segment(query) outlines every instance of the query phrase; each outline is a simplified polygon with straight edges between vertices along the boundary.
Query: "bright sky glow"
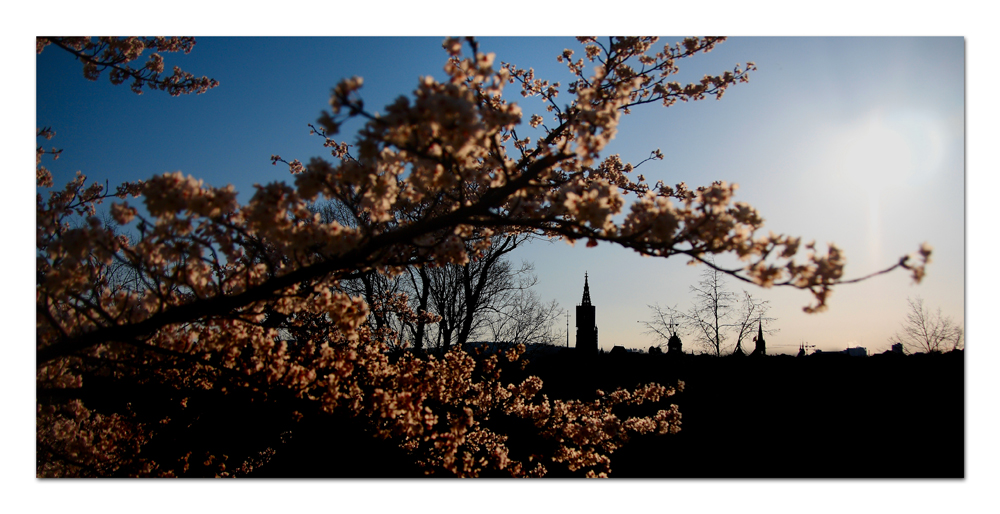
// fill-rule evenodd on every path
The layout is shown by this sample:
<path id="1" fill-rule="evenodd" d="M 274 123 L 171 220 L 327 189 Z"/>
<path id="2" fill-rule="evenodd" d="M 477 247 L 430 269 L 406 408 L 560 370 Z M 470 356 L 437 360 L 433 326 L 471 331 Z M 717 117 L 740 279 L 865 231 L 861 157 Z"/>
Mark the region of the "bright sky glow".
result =
<path id="1" fill-rule="evenodd" d="M 807 293 L 745 286 L 755 296 L 770 301 L 779 333 L 767 338 L 770 353 L 794 353 L 802 341 L 830 351 L 858 345 L 881 352 L 905 315 L 908 295 L 922 295 L 929 306 L 961 321 L 964 317 L 964 39 L 940 38 L 732 38 L 712 52 L 681 62 L 681 83 L 753 60 L 758 68 L 748 83 L 732 87 L 721 101 L 708 100 L 670 107 L 644 106 L 625 118 L 609 151 L 635 164 L 660 147 L 667 158 L 638 168 L 650 181 L 685 182 L 692 187 L 723 179 L 741 185 L 737 198 L 757 207 L 767 221 L 764 229 L 837 245 L 848 254 L 848 279 L 885 268 L 926 241 L 935 248 L 925 283 L 915 287 L 904 271 L 837 289 L 825 314 L 803 314 Z M 326 106 L 330 89 L 341 77 L 364 76 L 362 96 L 372 111 L 413 90 L 420 75 L 440 75 L 446 57 L 437 37 L 414 38 L 200 38 L 191 55 L 166 55 L 167 64 L 220 80 L 221 86 L 200 96 L 172 98 L 151 92 L 138 96 L 101 78 L 96 84 L 83 80 L 79 65 L 66 53 L 52 47 L 37 58 L 37 126 L 52 126 L 58 135 L 51 143 L 66 151 L 51 167 L 58 186 L 80 169 L 91 179 L 116 183 L 178 170 L 214 185 L 234 184 L 245 202 L 256 184 L 289 179 L 286 168 L 270 166 L 270 154 L 303 160 L 326 154 L 319 139 L 308 134 L 308 127 Z M 684 258 L 652 259 L 604 244 L 596 248 L 539 242 L 511 255 L 535 263 L 542 299 L 555 299 L 570 312 L 581 299 L 584 271 L 589 272 L 602 346 L 646 348 L 654 342 L 637 321 L 649 318 L 647 305 L 655 303 L 686 309 L 702 268 L 687 266 Z M 536 77 L 566 83 L 567 75 L 555 58 L 565 48 L 582 50 L 573 38 L 482 38 L 481 48 L 521 67 L 535 67 Z M 528 116 L 545 113 L 539 99 L 521 99 L 512 85 L 508 90 Z M 356 126 L 345 129 L 338 137 L 351 143 Z M 730 279 L 733 290 L 745 287 Z"/>

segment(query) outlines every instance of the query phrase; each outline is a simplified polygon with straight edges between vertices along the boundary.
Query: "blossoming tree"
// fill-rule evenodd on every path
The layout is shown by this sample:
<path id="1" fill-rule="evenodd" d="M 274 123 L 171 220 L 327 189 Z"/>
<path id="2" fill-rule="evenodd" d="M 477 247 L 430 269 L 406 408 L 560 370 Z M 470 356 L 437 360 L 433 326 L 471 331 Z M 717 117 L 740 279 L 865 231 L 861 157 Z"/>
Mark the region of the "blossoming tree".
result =
<path id="1" fill-rule="evenodd" d="M 346 415 L 364 421 L 370 436 L 391 441 L 430 474 L 540 476 L 556 469 L 595 476 L 611 472 L 609 455 L 633 434 L 677 432 L 681 425 L 677 407 L 659 405 L 676 390 L 655 384 L 597 395 L 591 400 L 549 400 L 537 376 L 506 383 L 500 372 L 518 361 L 523 348 L 476 359 L 456 349 L 440 357 L 390 356 L 385 350 L 393 328 L 365 323 L 370 312 L 387 309 L 410 324 L 434 322 L 434 315 L 414 311 L 396 294 L 375 306 L 345 292 L 340 283 L 373 272 L 386 276 L 480 259 L 500 235 L 525 234 L 598 244 L 601 240 L 656 257 L 682 256 L 715 267 L 706 256 L 723 253 L 738 254 L 746 266 L 719 270 L 746 282 L 800 288 L 813 294 L 808 312 L 822 310 L 833 287 L 843 282 L 844 255 L 833 245 L 822 255 L 796 237 L 757 234 L 764 220 L 750 205 L 732 201 L 737 185 L 718 182 L 691 190 L 684 185 L 648 184 L 628 161 L 601 154 L 625 116 L 640 106 L 720 98 L 731 85 L 747 81 L 754 63 L 684 85 L 671 81 L 681 62 L 724 41 L 710 36 L 655 48 L 656 38 L 581 38 L 583 58 L 568 49 L 559 56 L 575 79 L 564 87 L 481 52 L 475 40 L 445 40 L 447 81 L 421 78 L 411 97 L 400 97 L 379 116 L 368 112 L 359 94 L 364 80 L 356 76 L 338 83 L 317 129 L 333 159 L 286 160 L 295 182 L 262 184 L 247 204 L 241 206 L 232 187 L 210 187 L 178 172 L 120 186 L 113 193 L 79 175 L 63 188 L 37 198 L 36 340 L 38 476 L 247 475 L 275 452 L 270 440 L 253 441 L 229 453 L 184 437 L 184 422 L 213 398 L 278 406 L 296 423 L 323 415 Z M 58 44 L 84 60 L 84 76 L 95 79 L 106 65 L 115 84 L 128 78 L 172 92 L 202 92 L 215 82 L 161 82 L 162 61 L 153 57 L 141 71 L 126 67 L 151 40 L 111 38 Z M 125 200 L 109 206 L 116 224 L 136 226 L 136 240 L 120 236 L 97 217 L 97 205 L 110 198 L 142 198 L 146 215 Z M 511 447 L 502 428 L 517 421 L 549 444 L 539 451 Z M 324 197 L 348 207 L 357 224 L 321 219 L 309 204 Z M 503 94 L 513 83 L 523 97 L 541 97 L 548 112 L 526 115 Z M 931 250 L 924 245 L 917 259 L 905 257 L 889 269 L 908 268 L 919 282 Z M 333 139 L 350 117 L 367 120 L 351 146 Z M 47 152 L 38 147 L 36 172 L 38 187 L 52 187 L 51 175 L 40 163 Z M 545 134 L 534 141 L 515 132 L 523 119 Z M 108 278 L 115 266 L 134 271 L 127 284 Z M 110 402 L 100 391 L 114 390 L 132 401 Z M 279 328 L 296 332 L 295 342 L 281 341 Z M 58 39 L 39 38 L 38 52 Z"/>

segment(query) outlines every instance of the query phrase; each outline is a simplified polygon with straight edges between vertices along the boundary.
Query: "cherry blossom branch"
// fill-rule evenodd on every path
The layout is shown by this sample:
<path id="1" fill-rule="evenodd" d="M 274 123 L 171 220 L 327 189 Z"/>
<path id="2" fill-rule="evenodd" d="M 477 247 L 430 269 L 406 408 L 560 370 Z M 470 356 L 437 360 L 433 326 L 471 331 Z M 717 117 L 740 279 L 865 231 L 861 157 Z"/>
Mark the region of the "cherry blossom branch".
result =
<path id="1" fill-rule="evenodd" d="M 219 85 L 218 81 L 205 77 L 197 78 L 175 66 L 171 76 L 162 75 L 164 70 L 163 59 L 158 52 L 171 52 L 182 51 L 189 54 L 195 43 L 194 38 L 149 38 L 129 37 L 125 38 L 101 37 L 95 43 L 92 38 L 74 37 L 38 37 L 37 42 L 37 53 L 41 53 L 46 46 L 52 44 L 70 53 L 83 63 L 83 74 L 89 80 L 95 81 L 104 70 L 110 69 L 109 78 L 113 84 L 118 85 L 127 80 L 133 80 L 130 89 L 137 94 L 142 94 L 143 86 L 156 90 L 165 90 L 172 96 L 195 93 L 200 94 Z M 146 49 L 153 51 L 145 65 L 137 69 L 127 64 L 139 58 Z"/>

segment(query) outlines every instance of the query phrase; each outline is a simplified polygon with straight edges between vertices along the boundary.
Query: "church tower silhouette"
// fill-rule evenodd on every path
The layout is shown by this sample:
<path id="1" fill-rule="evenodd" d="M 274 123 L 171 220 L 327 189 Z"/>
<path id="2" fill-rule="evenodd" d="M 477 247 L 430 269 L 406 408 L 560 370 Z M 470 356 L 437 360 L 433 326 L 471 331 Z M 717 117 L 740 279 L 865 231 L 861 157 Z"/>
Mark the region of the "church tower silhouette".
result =
<path id="1" fill-rule="evenodd" d="M 754 351 L 749 355 L 756 357 L 766 356 L 766 349 L 765 342 L 762 331 L 762 324 L 759 318 L 758 325 L 758 335 L 754 340 L 756 344 Z"/>
<path id="2" fill-rule="evenodd" d="M 596 307 L 592 305 L 589 288 L 588 276 L 585 272 L 585 282 L 583 296 L 581 304 L 576 307 L 577 326 L 576 345 L 579 354 L 594 355 L 598 354 L 598 329 L 596 325 Z"/>

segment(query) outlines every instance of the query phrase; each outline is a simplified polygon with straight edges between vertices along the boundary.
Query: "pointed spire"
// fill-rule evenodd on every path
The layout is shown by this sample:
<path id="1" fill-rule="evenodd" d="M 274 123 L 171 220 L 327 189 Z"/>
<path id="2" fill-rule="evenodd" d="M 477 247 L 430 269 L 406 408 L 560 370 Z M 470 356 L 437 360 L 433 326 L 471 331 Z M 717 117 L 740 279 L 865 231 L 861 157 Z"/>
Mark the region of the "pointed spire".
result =
<path id="1" fill-rule="evenodd" d="M 765 342 L 763 337 L 762 326 L 762 319 L 760 316 L 758 319 L 758 335 L 754 338 L 755 346 L 754 350 L 750 354 L 751 357 L 760 357 L 766 355 L 766 351 Z"/>
<path id="2" fill-rule="evenodd" d="M 588 275 L 585 271 L 585 283 L 582 301 L 580 305 L 587 305 L 587 306 L 591 305 L 591 301 L 589 288 Z"/>

